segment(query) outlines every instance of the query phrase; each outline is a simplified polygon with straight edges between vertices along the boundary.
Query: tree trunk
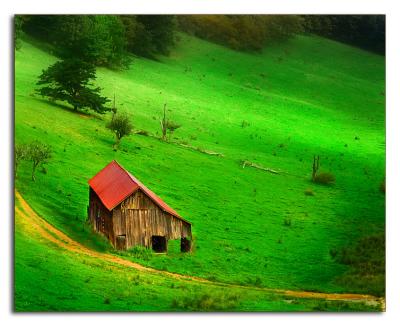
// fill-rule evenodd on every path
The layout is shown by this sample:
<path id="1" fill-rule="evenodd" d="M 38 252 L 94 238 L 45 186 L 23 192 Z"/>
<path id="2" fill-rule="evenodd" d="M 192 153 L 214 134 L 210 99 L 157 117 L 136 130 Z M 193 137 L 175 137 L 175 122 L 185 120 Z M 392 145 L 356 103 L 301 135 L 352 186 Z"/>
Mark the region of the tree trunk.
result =
<path id="1" fill-rule="evenodd" d="M 165 141 L 167 140 L 167 127 L 166 110 L 166 104 L 164 104 L 163 117 L 163 119 L 159 122 L 161 123 L 162 135 L 162 140 Z"/>
<path id="2" fill-rule="evenodd" d="M 320 159 L 319 155 L 317 156 L 314 155 L 313 163 L 312 180 L 313 181 L 315 181 L 316 176 L 320 166 L 320 162 L 319 164 Z"/>
<path id="3" fill-rule="evenodd" d="M 34 162 L 32 170 L 32 181 L 36 182 L 35 181 L 35 174 L 36 166 Z"/>
<path id="4" fill-rule="evenodd" d="M 120 142 L 121 138 L 117 133 L 116 136 L 116 140 L 114 146 L 115 149 L 118 149 L 119 147 Z"/>

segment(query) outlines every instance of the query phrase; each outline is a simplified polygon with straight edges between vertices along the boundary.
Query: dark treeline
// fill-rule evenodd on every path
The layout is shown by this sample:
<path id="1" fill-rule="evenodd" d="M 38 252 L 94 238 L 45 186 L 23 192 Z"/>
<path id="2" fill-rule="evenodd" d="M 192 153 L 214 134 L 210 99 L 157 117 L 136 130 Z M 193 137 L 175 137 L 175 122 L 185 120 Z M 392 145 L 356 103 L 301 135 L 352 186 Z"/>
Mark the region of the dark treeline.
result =
<path id="1" fill-rule="evenodd" d="M 148 57 L 152 57 L 158 54 L 168 54 L 170 48 L 174 42 L 175 18 L 171 16 L 128 16 L 106 15 L 38 15 L 24 17 L 21 29 L 27 34 L 52 45 L 54 53 L 62 59 L 77 57 L 85 61 L 90 62 L 98 66 L 119 67 L 127 63 L 127 53 Z"/>
<path id="2" fill-rule="evenodd" d="M 385 54 L 385 15 L 379 15 L 255 15 L 192 15 L 190 16 L 178 16 L 177 20 L 181 30 L 207 40 L 224 45 L 237 50 L 248 51 L 259 51 L 272 42 L 285 40 L 296 34 L 307 33 L 312 33 L 378 53 Z"/>
<path id="3" fill-rule="evenodd" d="M 268 44 L 277 41 L 285 40 L 296 34 L 301 34 L 304 30 L 303 24 L 304 18 L 294 15 L 191 15 L 189 16 L 178 16 L 177 18 L 180 30 L 196 36 L 219 44 L 224 45 L 236 50 L 247 51 L 260 51 Z"/>
<path id="4" fill-rule="evenodd" d="M 303 17 L 304 19 L 304 25 L 305 31 L 316 34 L 371 51 L 381 54 L 385 54 L 385 15 L 308 15 Z"/>
<path id="5" fill-rule="evenodd" d="M 35 15 L 31 16 L 16 16 L 15 23 L 15 36 L 16 48 L 19 44 L 18 40 L 22 31 L 51 45 L 55 54 L 61 58 L 76 57 L 89 61 L 98 66 L 119 67 L 126 65 L 129 53 L 154 59 L 157 55 L 167 55 L 176 42 L 176 31 L 180 31 L 241 51 L 260 51 L 270 43 L 285 40 L 296 34 L 307 32 L 313 33 L 347 43 L 383 54 L 385 47 L 385 17 L 373 15 L 308 15 L 304 16 L 294 15 L 183 15 L 179 16 L 163 15 Z"/>

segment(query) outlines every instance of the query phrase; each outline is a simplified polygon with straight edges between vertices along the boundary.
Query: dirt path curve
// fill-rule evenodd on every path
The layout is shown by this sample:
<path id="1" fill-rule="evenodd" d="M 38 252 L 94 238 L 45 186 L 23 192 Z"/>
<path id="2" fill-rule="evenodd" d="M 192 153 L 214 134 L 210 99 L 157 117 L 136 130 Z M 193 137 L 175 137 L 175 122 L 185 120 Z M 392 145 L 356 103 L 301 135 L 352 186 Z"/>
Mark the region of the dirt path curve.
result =
<path id="1" fill-rule="evenodd" d="M 36 213 L 23 198 L 18 191 L 15 192 L 16 200 L 16 204 L 18 203 L 21 208 L 15 206 L 15 218 L 19 219 L 33 231 L 35 231 L 43 238 L 51 242 L 68 251 L 100 259 L 104 261 L 145 272 L 181 280 L 207 284 L 217 286 L 246 289 L 257 291 L 262 291 L 270 293 L 278 294 L 289 297 L 300 298 L 307 298 L 331 300 L 344 301 L 353 301 L 362 302 L 372 305 L 380 305 L 383 311 L 385 307 L 384 299 L 369 295 L 357 294 L 344 294 L 326 293 L 303 291 L 287 290 L 264 288 L 257 287 L 236 285 L 219 282 L 210 281 L 199 277 L 183 275 L 154 269 L 110 254 L 97 252 L 84 246 L 80 243 L 74 240 L 47 222 Z"/>

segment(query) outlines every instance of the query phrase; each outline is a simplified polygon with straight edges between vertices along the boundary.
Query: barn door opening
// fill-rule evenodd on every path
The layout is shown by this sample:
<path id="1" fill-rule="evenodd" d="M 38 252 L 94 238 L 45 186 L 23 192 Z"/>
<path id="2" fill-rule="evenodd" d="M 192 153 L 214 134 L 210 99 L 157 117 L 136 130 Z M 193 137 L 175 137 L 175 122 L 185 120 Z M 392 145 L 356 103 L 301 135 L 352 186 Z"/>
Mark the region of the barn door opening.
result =
<path id="1" fill-rule="evenodd" d="M 181 252 L 190 252 L 191 248 L 191 242 L 188 238 L 184 237 L 186 238 L 181 238 Z"/>
<path id="2" fill-rule="evenodd" d="M 118 235 L 116 238 L 116 249 L 119 250 L 126 250 L 126 235 Z"/>
<path id="3" fill-rule="evenodd" d="M 152 236 L 151 240 L 152 240 L 152 250 L 158 253 L 166 252 L 167 250 L 167 244 L 166 237 L 164 236 Z"/>

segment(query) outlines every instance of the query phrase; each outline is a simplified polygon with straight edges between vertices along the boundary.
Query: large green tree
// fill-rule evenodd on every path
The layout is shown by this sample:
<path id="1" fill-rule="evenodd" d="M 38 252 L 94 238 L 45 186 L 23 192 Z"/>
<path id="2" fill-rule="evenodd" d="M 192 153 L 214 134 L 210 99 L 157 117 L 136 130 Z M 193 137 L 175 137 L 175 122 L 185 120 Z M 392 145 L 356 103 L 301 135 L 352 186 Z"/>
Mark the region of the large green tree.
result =
<path id="1" fill-rule="evenodd" d="M 96 76 L 95 66 L 92 64 L 79 59 L 71 58 L 73 59 L 67 59 L 57 62 L 42 72 L 37 83 L 41 87 L 36 90 L 39 94 L 52 100 L 66 101 L 73 106 L 74 110 L 88 108 L 99 113 L 103 113 L 109 110 L 105 105 L 109 100 L 99 94 L 101 89 L 92 85 L 91 81 L 95 80 Z"/>

